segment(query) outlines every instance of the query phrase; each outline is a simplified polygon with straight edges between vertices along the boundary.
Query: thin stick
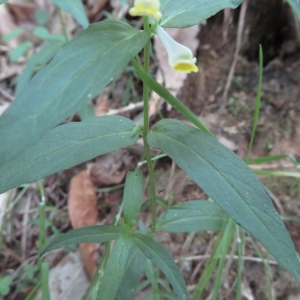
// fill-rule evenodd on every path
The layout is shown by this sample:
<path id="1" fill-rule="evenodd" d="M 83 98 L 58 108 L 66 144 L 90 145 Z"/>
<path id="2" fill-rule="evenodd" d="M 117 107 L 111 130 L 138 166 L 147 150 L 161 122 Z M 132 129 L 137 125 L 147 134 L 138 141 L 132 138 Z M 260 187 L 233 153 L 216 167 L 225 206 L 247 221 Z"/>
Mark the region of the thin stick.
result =
<path id="1" fill-rule="evenodd" d="M 278 265 L 278 263 L 276 261 L 272 260 L 263 259 L 256 257 L 241 256 L 242 260 L 247 261 L 255 262 L 260 263 L 264 263 L 266 262 L 273 265 Z M 190 261 L 199 260 L 208 259 L 212 256 L 210 255 L 201 255 L 197 256 L 193 256 L 182 258 L 179 259 L 181 260 Z M 226 255 L 227 260 L 228 259 L 232 259 L 237 260 L 239 259 L 239 256 L 237 255 L 229 256 L 231 255 Z M 177 263 L 180 260 L 178 259 L 174 261 Z"/>
<path id="2" fill-rule="evenodd" d="M 222 110 L 226 109 L 225 108 L 225 105 L 227 101 L 229 89 L 230 89 L 236 66 L 238 59 L 241 46 L 243 30 L 244 30 L 245 20 L 246 13 L 248 5 L 248 0 L 244 0 L 242 4 L 239 19 L 237 36 L 235 53 L 234 54 L 234 58 L 228 75 L 222 98 Z"/>
<path id="3" fill-rule="evenodd" d="M 118 109 L 111 109 L 105 114 L 108 115 L 112 115 L 123 114 L 123 113 L 132 111 L 143 108 L 143 101 L 135 103 L 130 103 L 129 105 L 122 107 Z"/>

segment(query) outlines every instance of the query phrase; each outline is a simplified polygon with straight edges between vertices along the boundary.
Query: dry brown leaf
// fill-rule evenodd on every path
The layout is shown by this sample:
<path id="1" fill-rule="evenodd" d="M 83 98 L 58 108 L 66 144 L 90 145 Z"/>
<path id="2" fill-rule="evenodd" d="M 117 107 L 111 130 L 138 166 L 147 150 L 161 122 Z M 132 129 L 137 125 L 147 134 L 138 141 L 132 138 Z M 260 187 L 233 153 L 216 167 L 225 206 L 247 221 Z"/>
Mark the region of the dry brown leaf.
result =
<path id="1" fill-rule="evenodd" d="M 97 104 L 95 108 L 95 115 L 97 116 L 101 116 L 106 115 L 109 110 L 108 101 L 108 96 L 105 92 L 103 95 L 99 96 L 99 101 L 98 99 Z"/>
<path id="2" fill-rule="evenodd" d="M 108 0 L 88 0 L 88 12 L 87 14 L 89 19 L 92 20 L 98 15 L 108 2 Z"/>
<path id="3" fill-rule="evenodd" d="M 84 244 L 80 244 L 80 250 L 81 254 L 84 264 L 87 275 L 90 281 L 97 270 L 97 264 L 99 260 L 99 255 L 97 251 L 97 248 L 95 243 L 82 243 Z"/>
<path id="4" fill-rule="evenodd" d="M 68 202 L 68 209 L 71 222 L 73 228 L 78 228 L 84 226 L 88 226 L 97 224 L 98 220 L 98 216 L 97 197 L 95 191 L 95 187 L 87 171 L 85 169 L 71 179 Z M 93 243 L 89 243 L 80 245 L 80 249 L 81 253 L 84 263 L 87 274 L 90 278 L 92 277 L 97 268 L 98 256 L 96 250 L 96 245 Z"/>
<path id="5" fill-rule="evenodd" d="M 17 26 L 8 9 L 6 5 L 0 5 L 0 21 L 1 19 L 0 26 L 0 35 L 3 36 L 4 36 L 17 28 Z M 11 49 L 15 48 L 18 44 L 18 40 L 16 39 L 12 39 L 14 40 L 11 40 L 6 43 L 10 49 Z"/>
<path id="6" fill-rule="evenodd" d="M 8 60 L 7 57 L 1 56 L 0 57 L 0 81 L 10 78 L 16 75 L 21 73 L 23 68 L 21 65 L 13 64 L 8 64 Z M 9 48 L 7 46 L 5 51 L 9 52 Z"/>
<path id="7" fill-rule="evenodd" d="M 68 37 L 72 37 L 73 36 L 75 31 L 79 28 L 79 26 L 77 22 L 70 13 L 61 10 L 60 13 L 54 13 L 52 17 L 51 18 L 51 22 L 49 25 L 49 31 L 52 33 L 63 34 L 64 30 L 66 30 L 67 35 Z M 65 28 L 64 27 L 61 21 L 60 16 L 61 15 L 64 22 Z"/>
<path id="8" fill-rule="evenodd" d="M 127 171 L 127 166 L 132 162 L 132 157 L 127 150 L 123 149 L 117 151 L 109 153 L 110 154 L 103 155 L 97 158 L 96 162 L 88 165 L 90 175 L 93 182 L 96 186 L 105 186 L 110 185 L 117 184 L 121 183 L 124 178 Z"/>
<path id="9" fill-rule="evenodd" d="M 14 15 L 17 22 L 17 23 L 27 21 L 35 22 L 35 14 L 38 8 L 37 4 L 32 0 L 10 0 L 7 4 Z"/>
<path id="10" fill-rule="evenodd" d="M 69 195 L 68 202 L 68 209 L 71 222 L 73 228 L 78 228 L 84 226 L 93 225 L 98 222 L 98 216 L 97 197 L 95 191 L 95 187 L 87 171 L 85 170 L 79 173 L 72 178 L 70 185 Z"/>

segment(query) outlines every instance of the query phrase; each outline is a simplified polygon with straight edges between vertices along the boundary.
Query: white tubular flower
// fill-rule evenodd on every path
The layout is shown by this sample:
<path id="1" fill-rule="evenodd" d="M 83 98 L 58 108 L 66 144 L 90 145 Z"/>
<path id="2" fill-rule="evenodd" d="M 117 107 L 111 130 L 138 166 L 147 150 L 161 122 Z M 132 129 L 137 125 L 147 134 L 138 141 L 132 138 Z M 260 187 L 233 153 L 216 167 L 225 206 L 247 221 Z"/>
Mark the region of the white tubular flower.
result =
<path id="1" fill-rule="evenodd" d="M 139 16 L 147 16 L 157 20 L 161 19 L 162 15 L 160 11 L 159 12 L 160 6 L 160 1 L 158 0 L 134 0 L 134 4 L 132 8 L 129 10 L 129 14 L 134 17 Z"/>
<path id="2" fill-rule="evenodd" d="M 192 51 L 188 48 L 177 42 L 171 38 L 163 28 L 157 25 L 156 30 L 156 34 L 157 34 L 168 53 L 169 60 L 169 64 L 172 68 L 174 70 L 178 72 L 185 73 L 198 72 L 198 67 L 194 64 L 196 63 L 196 59 L 193 55 Z"/>
<path id="3" fill-rule="evenodd" d="M 129 10 L 129 14 L 132 16 L 148 16 L 153 18 L 157 20 L 161 19 L 162 15 L 163 14 L 159 11 L 160 7 L 160 1 L 158 0 L 135 0 L 134 3 L 134 7 Z"/>

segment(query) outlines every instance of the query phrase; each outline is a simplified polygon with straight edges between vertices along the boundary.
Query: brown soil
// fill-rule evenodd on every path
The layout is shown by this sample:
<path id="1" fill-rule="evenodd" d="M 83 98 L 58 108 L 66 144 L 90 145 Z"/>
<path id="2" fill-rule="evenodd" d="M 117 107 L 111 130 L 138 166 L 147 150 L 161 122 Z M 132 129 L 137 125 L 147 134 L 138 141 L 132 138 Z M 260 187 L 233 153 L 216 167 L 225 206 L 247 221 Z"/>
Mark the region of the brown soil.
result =
<path id="1" fill-rule="evenodd" d="M 251 157 L 287 153 L 294 154 L 296 158 L 300 158 L 300 61 L 299 40 L 293 16 L 288 6 L 280 0 L 253 0 L 249 5 L 241 52 L 227 100 L 222 99 L 222 95 L 232 61 L 236 45 L 237 22 L 239 11 L 232 12 L 232 20 L 226 29 L 223 25 L 223 13 L 217 14 L 201 27 L 199 36 L 200 46 L 198 53 L 198 65 L 200 72 L 188 76 L 179 97 L 188 107 L 206 123 L 217 137 L 224 137 L 234 145 L 235 152 L 245 159 L 251 134 L 258 78 L 258 44 L 262 44 L 265 57 L 260 115 Z M 31 264 L 37 256 L 36 240 L 38 235 L 37 225 L 28 225 L 26 253 L 21 254 L 22 222 L 21 208 L 16 207 L 9 216 L 12 221 L 12 233 L 3 240 L 3 250 L 0 256 L 0 270 L 16 269 L 25 261 Z M 165 158 L 156 163 L 157 190 L 161 197 L 166 199 L 171 190 L 174 203 L 195 199 L 206 199 L 204 194 L 179 168 L 172 169 L 171 159 Z M 50 222 L 63 233 L 71 228 L 67 213 L 67 197 L 69 182 L 73 175 L 86 166 L 83 165 L 49 177 L 44 181 L 48 203 L 58 211 Z M 185 256 L 204 255 L 211 253 L 214 234 L 210 232 L 194 234 L 180 234 L 158 233 L 157 238 L 172 254 L 175 259 Z M 299 179 L 268 177 L 261 177 L 263 183 L 267 185 L 279 200 L 275 205 L 285 216 L 300 218 L 300 196 Z M 262 263 L 246 262 L 243 271 L 243 283 L 244 299 L 268 299 L 266 270 Z M 296 294 L 299 300 L 300 290 L 294 279 L 276 266 L 272 266 L 271 289 L 275 298 L 285 300 Z M 112 221 L 122 197 L 121 189 L 113 192 L 102 192 L 97 195 L 101 220 Z M 188 287 L 193 290 L 204 267 L 205 260 L 195 260 L 181 265 Z M 235 284 L 236 266 L 234 262 L 226 279 L 219 299 L 235 299 Z M 300 224 L 298 220 L 286 221 L 286 225 L 298 251 L 300 251 Z M 38 188 L 33 186 L 26 194 L 31 203 L 31 207 L 36 209 L 39 203 Z M 245 256 L 258 256 L 251 243 L 247 242 Z M 173 110 L 169 113 L 164 112 L 165 117 L 183 118 Z M 150 224 L 150 215 L 143 211 L 142 217 L 146 225 Z M 214 282 L 209 282 L 205 293 L 207 297 Z M 18 291 L 13 291 L 9 299 L 17 299 Z M 36 211 L 30 215 L 30 219 L 36 219 L 38 215 Z M 284 161 L 279 167 L 285 167 L 290 162 Z M 53 229 L 49 229 L 49 234 L 53 234 Z M 191 240 L 184 246 L 187 239 Z M 259 246 L 260 250 L 264 252 L 263 248 Z"/>

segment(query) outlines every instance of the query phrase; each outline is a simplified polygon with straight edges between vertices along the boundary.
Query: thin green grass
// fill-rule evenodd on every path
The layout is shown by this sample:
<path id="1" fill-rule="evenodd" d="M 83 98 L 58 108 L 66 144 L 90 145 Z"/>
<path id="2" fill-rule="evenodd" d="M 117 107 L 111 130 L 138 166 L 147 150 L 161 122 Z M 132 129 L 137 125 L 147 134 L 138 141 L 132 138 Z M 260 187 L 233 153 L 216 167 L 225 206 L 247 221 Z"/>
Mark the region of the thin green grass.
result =
<path id="1" fill-rule="evenodd" d="M 242 293 L 241 289 L 242 285 L 242 274 L 244 263 L 243 259 L 242 258 L 244 251 L 244 244 L 245 246 L 244 238 L 239 226 L 236 223 L 236 233 L 238 249 L 238 263 L 237 276 L 236 295 L 236 300 L 238 300 L 242 299 Z"/>
<path id="2" fill-rule="evenodd" d="M 254 118 L 253 123 L 252 132 L 251 136 L 248 150 L 247 157 L 249 156 L 252 150 L 253 143 L 257 126 L 259 115 L 260 106 L 261 98 L 262 85 L 263 69 L 263 52 L 261 44 L 259 47 L 259 75 L 257 92 L 255 106 Z"/>

